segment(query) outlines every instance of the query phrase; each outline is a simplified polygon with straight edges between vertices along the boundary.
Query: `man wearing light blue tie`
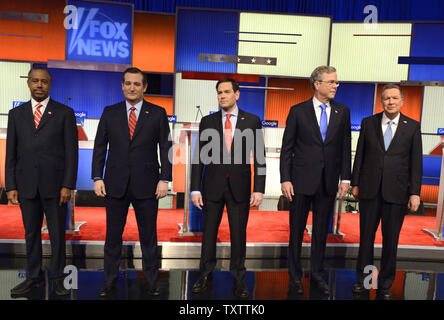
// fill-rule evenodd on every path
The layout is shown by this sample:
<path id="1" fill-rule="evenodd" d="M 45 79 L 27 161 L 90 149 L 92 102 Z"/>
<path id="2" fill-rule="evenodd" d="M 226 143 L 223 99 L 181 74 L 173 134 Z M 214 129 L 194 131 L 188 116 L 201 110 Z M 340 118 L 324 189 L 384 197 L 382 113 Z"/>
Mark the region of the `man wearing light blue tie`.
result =
<path id="1" fill-rule="evenodd" d="M 351 183 L 353 196 L 359 200 L 360 214 L 360 245 L 357 264 L 357 282 L 353 288 L 353 292 L 359 294 L 364 293 L 369 290 L 363 284 L 366 275 L 364 271 L 366 266 L 373 265 L 373 257 L 375 234 L 381 220 L 383 241 L 381 263 L 377 286 L 377 299 L 391 300 L 390 288 L 395 278 L 396 268 L 396 258 L 398 241 L 405 214 L 409 211 L 417 211 L 420 203 L 420 195 L 422 176 L 422 145 L 420 127 L 420 123 L 400 113 L 403 102 L 403 95 L 400 87 L 394 84 L 388 84 L 382 89 L 381 99 L 384 112 L 373 115 L 362 120 L 361 128 L 355 158 Z"/>
<path id="2" fill-rule="evenodd" d="M 314 92 L 313 98 L 292 107 L 288 116 L 282 143 L 280 162 L 281 185 L 282 193 L 290 202 L 290 237 L 288 258 L 290 278 L 290 293 L 303 294 L 303 288 L 301 283 L 302 269 L 300 258 L 303 237 L 310 207 L 313 208 L 313 223 L 311 253 L 311 281 L 325 295 L 329 295 L 329 287 L 323 276 L 323 263 L 328 229 L 336 195 L 343 198 L 347 192 L 350 184 L 351 172 L 351 135 L 350 112 L 347 107 L 333 100 L 339 85 L 337 78 L 336 69 L 330 66 L 320 66 L 313 71 L 310 78 L 311 85 Z"/>

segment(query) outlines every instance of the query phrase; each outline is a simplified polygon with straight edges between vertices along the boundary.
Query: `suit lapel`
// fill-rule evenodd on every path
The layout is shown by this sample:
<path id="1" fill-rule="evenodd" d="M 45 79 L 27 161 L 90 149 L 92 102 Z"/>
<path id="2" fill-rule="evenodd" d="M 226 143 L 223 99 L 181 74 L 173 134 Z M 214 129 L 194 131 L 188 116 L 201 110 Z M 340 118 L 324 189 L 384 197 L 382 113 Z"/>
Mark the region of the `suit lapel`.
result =
<path id="1" fill-rule="evenodd" d="M 398 123 L 396 131 L 390 143 L 389 147 L 387 151 L 389 151 L 392 147 L 392 146 L 397 144 L 400 138 L 401 136 L 402 138 L 403 133 L 406 128 L 408 124 L 408 120 L 404 115 L 400 114 L 399 123 Z"/>
<path id="2" fill-rule="evenodd" d="M 312 122 L 312 126 L 314 129 L 315 134 L 320 143 L 323 143 L 322 138 L 320 131 L 320 127 L 316 117 L 316 112 L 315 114 L 314 106 L 312 100 L 309 100 L 306 106 L 306 109 L 308 120 Z"/>
<path id="3" fill-rule="evenodd" d="M 325 140 L 326 144 L 332 136 L 333 138 L 337 129 L 337 124 L 340 118 L 340 111 L 333 101 L 330 101 L 330 117 L 328 123 L 327 132 Z"/>
<path id="4" fill-rule="evenodd" d="M 50 99 L 47 105 L 37 128 L 37 130 L 41 130 L 54 116 L 56 111 L 56 109 L 53 102 L 52 103 L 52 99 Z M 32 118 L 34 118 L 33 114 L 32 113 L 32 106 L 31 109 Z"/>
<path id="5" fill-rule="evenodd" d="M 121 103 L 119 110 L 119 114 L 121 129 L 126 135 L 128 141 L 130 141 L 129 126 L 129 122 L 128 118 L 126 105 L 125 101 Z"/>
<path id="6" fill-rule="evenodd" d="M 32 131 L 36 130 L 34 122 L 34 118 L 31 101 L 30 101 L 23 105 L 24 110 L 23 108 L 24 123 L 31 128 Z"/>
<path id="7" fill-rule="evenodd" d="M 374 123 L 375 131 L 377 135 L 377 139 L 379 142 L 381 148 L 385 153 L 385 146 L 382 131 L 382 123 L 381 125 L 382 117 L 382 112 L 378 114 L 374 118 Z"/>
<path id="8" fill-rule="evenodd" d="M 143 102 L 136 125 L 135 130 L 133 136 L 133 140 L 134 140 L 136 136 L 141 130 L 144 124 L 150 115 L 150 106 L 147 102 L 143 101 Z M 129 125 L 128 127 L 128 132 L 129 130 Z"/>

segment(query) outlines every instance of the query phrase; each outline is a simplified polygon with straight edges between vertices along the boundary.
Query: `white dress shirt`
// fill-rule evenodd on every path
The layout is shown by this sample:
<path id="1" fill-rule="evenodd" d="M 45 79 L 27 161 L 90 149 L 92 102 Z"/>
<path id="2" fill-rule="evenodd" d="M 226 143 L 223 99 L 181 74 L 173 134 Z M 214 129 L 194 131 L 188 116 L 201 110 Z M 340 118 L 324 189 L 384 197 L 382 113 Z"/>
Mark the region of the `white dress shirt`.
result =
<path id="1" fill-rule="evenodd" d="M 383 113 L 381 123 L 383 138 L 388 127 L 388 123 L 389 121 L 393 121 L 393 122 L 391 126 L 392 132 L 392 138 L 393 138 L 395 134 L 399 123 L 400 115 L 399 113 L 393 120 L 392 120 L 387 117 L 385 113 L 384 111 Z"/>
<path id="2" fill-rule="evenodd" d="M 41 108 L 40 106 L 40 111 L 43 116 L 44 111 L 45 112 L 47 104 L 48 104 L 50 98 L 49 96 L 44 100 L 40 102 L 40 103 L 42 106 Z M 37 109 L 37 104 L 39 104 L 37 101 L 32 98 L 31 99 L 32 109 L 33 115 Z"/>

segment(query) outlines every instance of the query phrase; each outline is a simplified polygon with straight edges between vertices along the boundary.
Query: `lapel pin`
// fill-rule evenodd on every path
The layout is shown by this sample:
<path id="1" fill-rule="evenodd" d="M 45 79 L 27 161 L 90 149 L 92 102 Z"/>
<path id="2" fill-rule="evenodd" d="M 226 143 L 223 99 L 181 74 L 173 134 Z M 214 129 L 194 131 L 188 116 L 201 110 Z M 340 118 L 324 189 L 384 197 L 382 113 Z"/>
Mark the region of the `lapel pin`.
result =
<path id="1" fill-rule="evenodd" d="M 49 111 L 48 114 L 51 115 L 53 113 Z"/>
<path id="2" fill-rule="evenodd" d="M 338 111 L 336 110 L 334 110 L 337 115 Z"/>
<path id="3" fill-rule="evenodd" d="M 242 116 L 241 120 L 245 120 L 244 116 L 243 118 Z"/>
<path id="4" fill-rule="evenodd" d="M 406 124 L 407 124 L 407 121 L 406 120 L 402 121 Z"/>
<path id="5" fill-rule="evenodd" d="M 149 111 L 145 111 L 146 114 L 149 114 Z"/>

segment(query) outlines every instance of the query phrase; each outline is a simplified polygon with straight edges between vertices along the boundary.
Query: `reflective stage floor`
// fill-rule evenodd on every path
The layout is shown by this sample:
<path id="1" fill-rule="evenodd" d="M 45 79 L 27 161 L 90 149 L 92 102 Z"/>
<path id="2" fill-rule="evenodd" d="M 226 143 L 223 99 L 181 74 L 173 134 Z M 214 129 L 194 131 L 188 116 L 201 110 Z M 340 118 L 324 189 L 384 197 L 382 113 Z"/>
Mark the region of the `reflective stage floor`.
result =
<path id="1" fill-rule="evenodd" d="M 198 267 L 199 259 L 160 259 L 160 269 L 158 281 L 160 289 L 160 296 L 154 298 L 146 295 L 142 289 L 143 276 L 140 259 L 122 259 L 116 295 L 111 299 L 120 300 L 214 300 L 233 300 L 232 287 L 232 280 L 229 270 L 229 259 L 220 259 L 213 275 L 213 284 L 207 292 L 198 296 L 191 292 L 192 286 L 199 276 Z M 326 271 L 325 278 L 330 285 L 330 296 L 322 296 L 314 287 L 310 286 L 309 275 L 309 261 L 303 259 L 304 275 L 302 281 L 305 293 L 299 296 L 288 292 L 289 279 L 286 260 L 267 259 L 257 260 L 248 259 L 246 263 L 247 269 L 245 280 L 250 293 L 248 300 L 350 300 L 375 299 L 375 290 L 370 290 L 370 294 L 366 296 L 353 296 L 352 287 L 355 282 L 355 259 L 328 259 L 325 263 Z M 398 261 L 398 268 L 395 281 L 392 287 L 393 300 L 444 300 L 444 264 L 440 262 L 405 261 Z M 50 283 L 46 278 L 46 286 L 35 290 L 23 297 L 11 298 L 10 289 L 25 279 L 25 258 L 0 256 L 0 300 L 46 300 L 61 299 L 51 294 Z M 71 294 L 63 299 L 68 300 L 100 300 L 99 291 L 103 281 L 103 259 L 81 259 L 77 260 L 68 260 L 66 264 L 74 266 L 78 273 L 77 289 L 71 290 Z M 44 258 L 44 270 L 49 264 L 49 259 Z M 74 273 L 70 273 L 72 279 L 75 279 Z M 375 261 L 377 267 L 380 261 Z"/>

